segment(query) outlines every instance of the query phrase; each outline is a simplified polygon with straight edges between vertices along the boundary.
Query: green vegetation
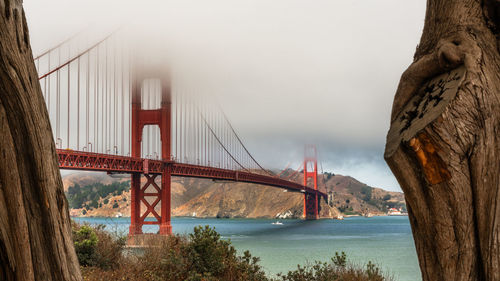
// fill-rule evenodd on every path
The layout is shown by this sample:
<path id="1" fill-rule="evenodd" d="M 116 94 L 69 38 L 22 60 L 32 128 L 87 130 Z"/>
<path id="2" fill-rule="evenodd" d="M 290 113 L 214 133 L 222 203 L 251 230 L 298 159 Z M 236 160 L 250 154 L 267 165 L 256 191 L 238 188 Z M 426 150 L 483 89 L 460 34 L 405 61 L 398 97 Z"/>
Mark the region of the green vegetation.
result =
<path id="1" fill-rule="evenodd" d="M 101 183 L 96 183 L 88 185 L 82 187 L 77 184 L 69 187 L 66 193 L 70 208 L 84 208 L 88 210 L 92 208 L 97 208 L 99 205 L 99 200 L 108 196 L 111 194 L 115 195 L 119 195 L 129 190 L 130 186 L 129 180 L 124 182 L 114 182 L 110 184 L 106 185 Z M 110 203 L 108 199 L 105 199 L 104 204 Z"/>
<path id="2" fill-rule="evenodd" d="M 349 264 L 345 253 L 336 253 L 329 263 L 316 261 L 313 265 L 299 266 L 297 269 L 273 278 L 267 277 L 259 264 L 259 258 L 253 257 L 247 250 L 240 256 L 229 241 L 222 240 L 219 234 L 214 229 L 207 226 L 203 227 L 195 227 L 193 233 L 187 235 L 173 235 L 156 241 L 139 257 L 129 254 L 125 256 L 121 254 L 124 244 L 124 238 L 105 232 L 102 226 L 92 228 L 86 225 L 81 226 L 73 224 L 73 234 L 75 246 L 80 263 L 84 280 L 93 281 L 101 280 L 158 281 L 162 280 L 219 281 L 245 280 L 264 281 L 317 281 L 321 280 L 344 281 L 388 281 L 393 279 L 383 276 L 378 267 L 369 262 L 363 269 Z"/>
<path id="3" fill-rule="evenodd" d="M 407 212 L 406 204 L 403 202 L 386 202 L 387 208 L 394 208 L 398 209 L 401 208 L 403 212 Z"/>
<path id="4" fill-rule="evenodd" d="M 338 210 L 343 213 L 347 215 L 354 215 L 359 213 L 354 212 L 352 206 L 346 205 L 340 205 L 342 206 L 338 207 Z"/>
<path id="5" fill-rule="evenodd" d="M 321 281 L 325 280 L 340 281 L 377 281 L 392 280 L 391 278 L 383 276 L 380 270 L 376 265 L 369 261 L 365 268 L 361 268 L 350 265 L 347 265 L 344 254 L 344 259 L 340 265 L 336 259 L 332 258 L 330 263 L 315 261 L 313 265 L 303 266 L 298 265 L 296 270 L 288 272 L 286 275 L 278 274 L 278 280 L 285 281 Z"/>
<path id="6" fill-rule="evenodd" d="M 369 186 L 366 185 L 361 188 L 361 194 L 362 194 L 365 196 L 361 198 L 368 203 L 372 198 L 372 188 Z"/>
<path id="7" fill-rule="evenodd" d="M 84 279 L 89 281 L 98 280 L 180 280 L 204 280 L 208 281 L 225 280 L 268 280 L 258 263 L 259 259 L 251 256 L 247 250 L 242 256 L 237 255 L 236 251 L 229 241 L 222 240 L 216 230 L 207 227 L 196 227 L 193 232 L 187 236 L 173 235 L 165 239 L 160 239 L 150 246 L 140 258 L 130 255 L 121 258 L 118 267 L 103 267 L 101 262 L 95 262 L 93 267 L 82 264 L 82 272 Z M 117 242 L 107 241 L 112 244 Z"/>
<path id="8" fill-rule="evenodd" d="M 123 261 L 122 252 L 123 248 L 125 245 L 125 238 L 123 237 L 113 236 L 108 232 L 104 230 L 104 226 L 100 225 L 96 227 L 92 227 L 88 225 L 80 225 L 72 222 L 72 233 L 75 249 L 79 262 L 82 267 L 95 267 L 106 270 L 115 269 L 120 266 L 122 259 Z"/>
<path id="9" fill-rule="evenodd" d="M 332 177 L 336 175 L 333 173 L 328 172 L 324 172 L 324 175 L 326 175 L 326 180 L 328 180 Z"/>
<path id="10" fill-rule="evenodd" d="M 97 258 L 97 244 L 98 240 L 95 232 L 90 226 L 84 225 L 80 227 L 74 226 L 72 230 L 74 245 L 77 256 L 80 264 L 84 266 L 93 266 Z"/>

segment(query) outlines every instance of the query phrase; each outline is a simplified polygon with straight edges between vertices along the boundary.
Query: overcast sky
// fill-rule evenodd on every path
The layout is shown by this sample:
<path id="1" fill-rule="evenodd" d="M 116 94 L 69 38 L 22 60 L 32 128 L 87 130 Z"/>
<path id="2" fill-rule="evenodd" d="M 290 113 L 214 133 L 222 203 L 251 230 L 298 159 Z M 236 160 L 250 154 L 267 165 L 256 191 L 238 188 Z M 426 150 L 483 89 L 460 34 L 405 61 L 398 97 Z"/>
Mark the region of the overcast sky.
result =
<path id="1" fill-rule="evenodd" d="M 233 0 L 167 1 L 90 0 L 84 1 L 69 0 L 53 1 L 23 0 L 30 31 L 31 42 L 35 55 L 89 26 L 105 30 L 122 23 L 134 23 L 148 32 L 161 30 L 169 40 L 168 44 L 175 45 L 194 61 L 210 85 L 205 87 L 200 81 L 200 87 L 215 94 L 227 116 L 257 160 L 266 167 L 283 168 L 292 160 L 291 168 L 298 168 L 302 157 L 304 144 L 317 144 L 323 170 L 351 176 L 372 186 L 399 191 L 399 186 L 382 158 L 393 96 L 401 73 L 410 64 L 423 27 L 425 8 L 425 0 L 355 0 L 345 1 L 327 0 L 303 1 L 283 0 L 275 1 L 265 0 L 237 1 Z"/>

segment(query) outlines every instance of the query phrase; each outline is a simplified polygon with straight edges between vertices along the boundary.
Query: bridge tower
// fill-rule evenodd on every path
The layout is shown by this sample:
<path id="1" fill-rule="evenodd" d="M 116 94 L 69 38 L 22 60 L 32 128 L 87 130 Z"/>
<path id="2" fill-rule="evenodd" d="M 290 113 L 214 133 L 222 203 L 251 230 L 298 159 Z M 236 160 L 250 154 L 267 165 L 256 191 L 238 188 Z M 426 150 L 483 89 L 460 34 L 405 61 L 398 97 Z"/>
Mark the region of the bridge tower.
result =
<path id="1" fill-rule="evenodd" d="M 129 241 L 133 244 L 141 244 L 141 238 L 135 239 L 134 236 L 139 237 L 142 233 L 142 226 L 145 224 L 159 225 L 159 235 L 168 235 L 172 233 L 171 220 L 171 165 L 167 164 L 171 161 L 171 93 L 170 80 L 168 75 L 161 72 L 156 72 L 156 74 L 162 73 L 159 78 L 161 86 L 161 105 L 159 109 L 142 109 L 141 100 L 143 84 L 146 80 L 153 78 L 140 75 L 134 74 L 132 79 L 131 124 L 131 157 L 141 157 L 141 145 L 144 127 L 157 125 L 160 129 L 161 151 L 161 155 L 162 159 L 166 164 L 161 175 L 161 187 L 155 181 L 158 174 L 148 174 L 148 161 L 144 159 L 144 171 L 141 173 L 134 173 L 131 177 L 131 224 L 129 230 Z M 154 216 L 155 221 L 144 221 L 150 214 Z M 159 215 L 155 208 L 159 204 L 161 204 L 161 210 Z M 147 181 L 142 185 L 141 180 L 142 174 Z M 146 207 L 145 210 L 141 210 L 141 203 Z"/>
<path id="2" fill-rule="evenodd" d="M 305 148 L 304 161 L 304 186 L 307 186 L 307 182 L 309 178 L 313 178 L 313 185 L 315 190 L 318 190 L 317 160 L 317 151 L 315 146 L 311 145 L 307 145 Z M 312 194 L 305 192 L 304 195 L 304 219 L 319 219 L 318 210 L 318 197 L 317 193 Z"/>

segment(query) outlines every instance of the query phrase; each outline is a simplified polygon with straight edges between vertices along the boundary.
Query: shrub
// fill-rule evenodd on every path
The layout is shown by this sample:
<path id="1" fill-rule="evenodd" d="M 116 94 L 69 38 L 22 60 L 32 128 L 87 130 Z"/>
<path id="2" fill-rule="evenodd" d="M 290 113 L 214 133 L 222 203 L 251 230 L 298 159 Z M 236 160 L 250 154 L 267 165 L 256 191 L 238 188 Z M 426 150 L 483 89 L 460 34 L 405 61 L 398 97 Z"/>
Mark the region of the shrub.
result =
<path id="1" fill-rule="evenodd" d="M 260 259 L 253 257 L 247 250 L 242 256 L 238 256 L 236 251 L 229 241 L 221 240 L 220 235 L 213 229 L 208 227 L 196 227 L 193 233 L 187 236 L 173 235 L 165 239 L 160 239 L 154 243 L 139 257 L 130 256 L 122 257 L 119 266 L 111 270 L 105 268 L 101 266 L 83 267 L 82 272 L 85 280 L 93 281 L 102 280 L 180 280 L 188 280 L 193 281 L 197 280 L 212 281 L 247 280 L 264 281 L 268 280 L 258 263 Z"/>
<path id="2" fill-rule="evenodd" d="M 119 207 L 119 204 L 115 201 L 112 207 L 114 209 Z"/>
<path id="3" fill-rule="evenodd" d="M 347 258 L 344 252 L 335 254 L 330 263 L 315 262 L 312 266 L 298 266 L 297 270 L 291 271 L 286 274 L 278 274 L 278 278 L 267 278 L 259 264 L 259 258 L 253 257 L 247 250 L 240 257 L 229 241 L 222 240 L 219 234 L 212 227 L 194 227 L 194 232 L 186 236 L 173 235 L 153 241 L 141 256 L 128 255 L 124 257 L 108 256 L 107 261 L 120 260 L 107 266 L 103 259 L 96 258 L 95 266 L 81 268 L 84 280 L 91 281 L 105 280 L 114 281 L 122 280 L 137 281 L 227 281 L 317 281 L 329 280 L 336 281 L 381 281 L 386 280 L 375 265 L 370 262 L 365 268 L 354 267 L 347 264 Z M 116 244 L 115 240 L 106 240 L 100 237 L 99 233 L 104 232 L 102 227 L 93 229 L 98 237 L 98 248 Z M 106 251 L 115 253 L 116 249 Z M 112 237 L 108 233 L 107 237 Z"/>
<path id="4" fill-rule="evenodd" d="M 96 252 L 98 239 L 94 229 L 87 225 L 79 226 L 74 223 L 72 231 L 75 249 L 80 265 L 85 266 L 91 266 L 95 265 L 96 257 Z"/>
<path id="5" fill-rule="evenodd" d="M 347 263 L 347 260 L 345 252 L 341 252 L 340 256 L 337 251 L 336 253 L 335 251 L 335 257 L 334 257 L 331 259 L 334 265 L 338 266 L 339 267 L 345 267 Z"/>
<path id="6" fill-rule="evenodd" d="M 94 227 L 87 225 L 81 225 L 74 223 L 72 225 L 73 238 L 75 249 L 80 265 L 85 267 L 90 266 L 94 266 L 103 269 L 107 269 L 116 268 L 122 260 L 122 251 L 125 244 L 125 237 L 114 237 L 109 233 L 104 230 L 105 226 L 101 225 Z"/>
<path id="7" fill-rule="evenodd" d="M 259 259 L 252 257 L 247 250 L 243 256 L 238 256 L 236 251 L 229 241 L 221 240 L 219 235 L 214 229 L 207 226 L 203 227 L 199 227 L 195 227 L 193 232 L 186 237 L 178 236 L 172 236 L 164 242 L 161 247 L 152 247 L 145 254 L 145 256 L 153 257 L 162 262 L 157 266 L 153 266 L 156 270 L 151 270 L 151 280 L 222 280 L 268 280 L 258 264 Z M 148 263 L 142 266 L 149 267 L 155 264 L 155 260 L 149 259 Z"/>
<path id="8" fill-rule="evenodd" d="M 351 265 L 347 265 L 345 252 L 340 255 L 337 252 L 335 257 L 331 259 L 331 263 L 315 261 L 313 265 L 302 266 L 298 265 L 296 270 L 290 271 L 285 275 L 283 274 L 278 274 L 278 279 L 275 281 L 321 281 L 325 280 L 334 281 L 387 281 L 392 280 L 392 278 L 383 276 L 379 268 L 374 264 L 370 262 L 366 265 L 366 269 L 361 268 Z"/>

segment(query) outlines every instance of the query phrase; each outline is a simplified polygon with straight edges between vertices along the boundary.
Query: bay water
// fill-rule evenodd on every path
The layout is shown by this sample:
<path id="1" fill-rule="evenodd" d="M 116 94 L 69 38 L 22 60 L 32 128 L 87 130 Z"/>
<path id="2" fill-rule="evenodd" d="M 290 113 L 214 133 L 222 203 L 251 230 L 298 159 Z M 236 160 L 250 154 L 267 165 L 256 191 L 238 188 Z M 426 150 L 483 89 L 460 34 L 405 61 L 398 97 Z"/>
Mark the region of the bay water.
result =
<path id="1" fill-rule="evenodd" d="M 184 217 L 172 218 L 173 232 L 181 234 L 186 234 L 192 232 L 194 227 L 200 225 L 208 225 L 215 228 L 224 239 L 230 239 L 232 244 L 241 253 L 248 249 L 253 256 L 261 257 L 260 264 L 269 275 L 296 269 L 297 264 L 304 265 L 316 261 L 328 261 L 338 252 L 345 252 L 349 261 L 355 264 L 363 265 L 370 261 L 374 262 L 386 273 L 401 281 L 417 281 L 421 280 L 419 267 L 408 217 L 386 217 L 382 216 L 369 218 L 361 217 L 351 217 L 340 220 L 321 219 L 312 221 L 295 219 L 280 220 L 281 224 L 272 224 L 278 221 L 274 219 L 211 219 Z M 127 234 L 131 218 L 72 218 L 79 223 L 100 224 L 106 225 L 106 230 L 120 234 Z M 158 232 L 158 226 L 144 225 L 143 232 Z"/>

